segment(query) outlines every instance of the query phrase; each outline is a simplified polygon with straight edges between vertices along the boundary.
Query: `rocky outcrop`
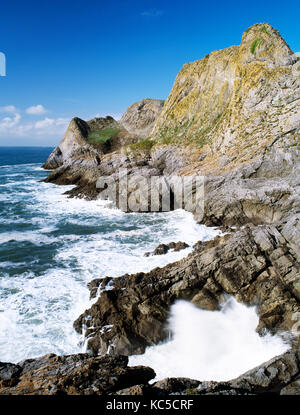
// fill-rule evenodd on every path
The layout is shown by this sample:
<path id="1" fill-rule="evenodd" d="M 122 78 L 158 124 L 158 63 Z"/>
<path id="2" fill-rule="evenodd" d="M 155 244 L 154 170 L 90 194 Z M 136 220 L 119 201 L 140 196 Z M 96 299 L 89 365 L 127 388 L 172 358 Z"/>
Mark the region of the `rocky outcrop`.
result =
<path id="1" fill-rule="evenodd" d="M 146 252 L 144 255 L 147 257 L 151 255 L 163 255 L 169 252 L 170 249 L 174 251 L 175 252 L 185 249 L 189 247 L 189 245 L 184 242 L 180 241 L 178 242 L 171 242 L 167 244 L 159 244 L 155 249 L 153 252 Z"/>
<path id="2" fill-rule="evenodd" d="M 228 382 L 203 382 L 197 387 L 197 392 L 202 395 L 236 395 L 261 394 L 265 393 L 270 394 L 277 394 L 284 395 L 293 389 L 293 394 L 300 394 L 300 390 L 297 386 L 297 380 L 299 377 L 299 371 L 300 355 L 299 350 L 293 350 L 274 358 L 262 365 L 249 371 L 236 379 Z"/>
<path id="3" fill-rule="evenodd" d="M 154 126 L 156 121 L 162 110 L 164 104 L 164 100 L 150 99 L 145 99 L 133 104 L 127 109 L 122 117 L 120 122 L 123 127 L 129 132 L 139 136 L 145 138 L 149 136 Z"/>
<path id="4" fill-rule="evenodd" d="M 150 136 L 155 142 L 167 145 L 173 144 L 177 146 L 188 145 L 193 146 L 190 162 L 181 170 L 181 174 L 201 173 L 207 175 L 223 174 L 236 169 L 255 159 L 259 159 L 263 153 L 268 151 L 274 140 L 289 134 L 294 135 L 290 144 L 296 150 L 299 138 L 300 116 L 299 108 L 300 90 L 300 63 L 277 31 L 267 24 L 256 24 L 245 31 L 242 37 L 241 45 L 213 52 L 201 60 L 185 64 L 177 76 L 172 90 Z"/>
<path id="5" fill-rule="evenodd" d="M 88 395 L 95 394 L 106 395 L 137 384 L 147 384 L 149 380 L 155 377 L 155 372 L 150 368 L 140 366 L 136 367 L 128 367 L 128 358 L 123 356 L 113 357 L 100 357 L 93 358 L 87 354 L 81 354 L 65 356 L 58 356 L 53 354 L 49 354 L 39 358 L 26 360 L 15 365 L 10 363 L 0 363 L 0 395 L 71 395 Z"/>
<path id="6" fill-rule="evenodd" d="M 291 350 L 281 356 L 277 357 L 231 381 L 225 382 L 202 382 L 198 380 L 183 378 L 167 378 L 152 384 L 147 383 L 156 376 L 151 368 L 141 366 L 135 367 L 128 367 L 128 358 L 123 356 L 114 357 L 110 356 L 100 357 L 92 357 L 86 354 L 81 354 L 66 356 L 46 355 L 40 358 L 23 361 L 18 364 L 0 363 L 0 395 L 113 395 L 142 395 L 146 396 L 191 395 L 281 395 L 300 394 L 299 351 Z"/>
<path id="7" fill-rule="evenodd" d="M 120 128 L 119 124 L 112 117 L 108 116 L 104 118 L 95 118 L 87 122 L 77 117 L 72 119 L 69 125 L 65 135 L 59 144 L 50 155 L 43 167 L 50 170 L 55 169 L 65 164 L 70 165 L 72 161 L 78 159 L 78 158 L 85 159 L 88 152 L 93 151 L 93 147 L 88 139 L 90 133 L 108 128 Z"/>
<path id="8" fill-rule="evenodd" d="M 95 354 L 104 353 L 129 355 L 143 353 L 146 347 L 157 343 L 167 338 L 166 322 L 170 306 L 178 299 L 185 299 L 204 309 L 213 310 L 217 309 L 225 294 L 233 295 L 240 302 L 257 306 L 260 319 L 258 329 L 261 333 L 265 328 L 272 332 L 291 331 L 295 324 L 295 317 L 300 310 L 300 288 L 299 257 L 275 226 L 260 226 L 248 225 L 240 230 L 203 244 L 185 259 L 162 268 L 156 268 L 148 273 L 141 273 L 114 278 L 109 277 L 95 282 L 92 286 L 93 293 L 99 294 L 96 302 L 75 321 L 74 326 L 80 334 L 84 330 L 89 349 Z"/>
<path id="9" fill-rule="evenodd" d="M 153 389 L 158 391 L 167 395 L 174 393 L 184 394 L 207 395 L 261 395 L 265 394 L 270 395 L 281 395 L 300 394 L 299 375 L 299 369 L 300 357 L 299 350 L 292 350 L 280 356 L 274 358 L 262 365 L 253 369 L 233 380 L 226 382 L 204 382 L 188 379 L 177 379 L 170 378 L 157 382 L 153 385 Z"/>
<path id="10" fill-rule="evenodd" d="M 299 193 L 299 169 L 300 113 L 299 109 L 300 91 L 300 62 L 276 30 L 267 24 L 257 24 L 246 30 L 242 37 L 241 45 L 214 52 L 198 61 L 186 64 L 178 74 L 171 92 L 156 120 L 150 136 L 151 140 L 142 140 L 136 148 L 127 144 L 138 141 L 124 139 L 121 146 L 112 146 L 108 154 L 94 153 L 95 148 L 80 151 L 47 179 L 54 183 L 76 184 L 70 195 L 91 198 L 101 197 L 96 187 L 97 179 L 102 176 L 116 176 L 119 168 L 127 168 L 130 176 L 136 174 L 146 177 L 157 175 L 167 177 L 173 175 L 202 175 L 206 176 L 205 201 L 205 223 L 263 223 L 273 223 L 281 216 L 281 207 L 289 211 L 295 204 L 295 198 Z M 143 121 L 148 105 L 160 108 L 160 101 L 146 100 L 135 104 L 126 111 L 121 121 L 129 129 L 130 119 L 137 132 L 136 119 Z M 63 156 L 58 152 L 53 159 L 60 163 Z"/>
<path id="11" fill-rule="evenodd" d="M 54 169 L 64 164 L 70 157 L 74 151 L 86 145 L 89 131 L 89 127 L 87 123 L 79 118 L 72 118 L 65 135 L 58 147 L 55 148 L 44 165 L 42 166 L 46 169 Z"/>

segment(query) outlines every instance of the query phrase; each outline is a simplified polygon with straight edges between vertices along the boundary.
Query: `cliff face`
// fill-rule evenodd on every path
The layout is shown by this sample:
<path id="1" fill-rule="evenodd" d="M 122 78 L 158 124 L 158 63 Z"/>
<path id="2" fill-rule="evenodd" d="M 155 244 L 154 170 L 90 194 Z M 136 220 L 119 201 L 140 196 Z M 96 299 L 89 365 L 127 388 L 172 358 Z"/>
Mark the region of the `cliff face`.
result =
<path id="1" fill-rule="evenodd" d="M 195 148 L 192 166 L 188 166 L 187 172 L 196 171 L 219 174 L 233 169 L 260 156 L 275 138 L 290 134 L 290 145 L 297 145 L 299 141 L 300 114 L 299 110 L 300 88 L 300 63 L 277 31 L 267 24 L 256 24 L 243 33 L 241 45 L 213 52 L 197 62 L 185 64 L 177 76 L 173 88 L 155 125 L 151 138 L 161 144 L 191 145 Z"/>
<path id="2" fill-rule="evenodd" d="M 59 144 L 50 155 L 43 168 L 52 170 L 64 165 L 69 165 L 79 157 L 84 158 L 86 154 L 76 150 L 86 149 L 92 151 L 96 148 L 100 154 L 104 152 L 113 152 L 123 146 L 132 144 L 149 135 L 157 118 L 161 112 L 164 101 L 151 99 L 145 99 L 141 101 L 133 104 L 125 111 L 120 123 L 109 116 L 102 118 L 96 118 L 86 121 L 76 117 L 71 120 L 65 135 Z M 104 149 L 100 140 L 97 141 L 97 134 L 102 131 L 107 132 L 109 130 L 114 130 L 114 135 L 102 137 L 106 140 L 106 148 Z"/>
<path id="3" fill-rule="evenodd" d="M 88 145 L 88 137 L 90 132 L 106 128 L 113 127 L 117 128 L 118 124 L 112 117 L 100 118 L 95 118 L 87 122 L 75 116 L 71 121 L 68 127 L 65 135 L 59 144 L 50 155 L 43 167 L 46 169 L 55 169 L 70 161 L 76 151 L 83 148 Z"/>
<path id="4" fill-rule="evenodd" d="M 152 130 L 154 126 L 156 121 L 162 110 L 165 101 L 160 100 L 150 99 L 145 99 L 131 105 L 125 112 L 120 122 L 126 130 L 132 133 L 144 138 L 148 137 Z"/>

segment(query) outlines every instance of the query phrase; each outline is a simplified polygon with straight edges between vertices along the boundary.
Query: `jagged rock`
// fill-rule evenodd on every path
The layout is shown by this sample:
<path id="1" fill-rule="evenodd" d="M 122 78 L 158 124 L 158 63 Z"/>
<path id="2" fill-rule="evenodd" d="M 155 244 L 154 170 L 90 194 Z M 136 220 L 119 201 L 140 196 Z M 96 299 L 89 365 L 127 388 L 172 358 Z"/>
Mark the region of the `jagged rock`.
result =
<path id="1" fill-rule="evenodd" d="M 151 255 L 163 255 L 167 253 L 171 249 L 175 252 L 185 249 L 189 247 L 189 245 L 184 242 L 180 241 L 178 242 L 171 242 L 167 244 L 162 244 L 158 245 L 152 253 L 151 252 L 147 252 L 146 251 L 145 256 L 148 257 Z"/>
<path id="2" fill-rule="evenodd" d="M 101 156 L 99 162 L 88 165 L 84 160 L 89 158 L 83 153 L 67 167 L 48 179 L 56 183 L 74 183 L 78 187 L 71 191 L 71 195 L 92 198 L 100 197 L 95 184 L 99 176 L 116 174 L 120 168 L 128 168 L 130 174 L 137 174 L 149 177 L 153 175 L 189 175 L 194 174 L 206 176 L 205 189 L 204 223 L 214 225 L 237 225 L 247 223 L 273 223 L 281 220 L 282 215 L 299 203 L 300 119 L 299 103 L 300 91 L 300 61 L 296 61 L 291 51 L 277 31 L 267 24 L 257 24 L 244 33 L 241 45 L 212 53 L 204 59 L 185 65 L 178 75 L 173 88 L 156 122 L 151 138 L 153 146 L 147 154 L 117 152 Z M 252 40 L 260 37 L 264 39 L 252 54 L 251 50 Z M 203 215 L 193 211 L 197 220 L 202 221 Z"/>
<path id="3" fill-rule="evenodd" d="M 167 395 L 177 393 L 186 394 L 194 392 L 197 393 L 196 389 L 199 385 L 201 383 L 200 381 L 187 378 L 167 378 L 162 380 L 158 381 L 153 384 L 153 388 L 160 392 L 160 394 L 164 394 Z"/>
<path id="4" fill-rule="evenodd" d="M 176 243 L 174 243 L 176 244 L 172 243 L 169 244 L 170 248 L 173 248 L 175 252 L 177 252 L 184 249 L 188 248 L 190 246 L 187 243 L 180 241 Z"/>
<path id="5" fill-rule="evenodd" d="M 114 357 L 110 356 L 94 357 L 87 354 L 79 354 L 67 356 L 46 355 L 40 358 L 26 360 L 16 365 L 5 363 L 0 363 L 0 395 L 112 395 L 133 395 L 156 396 L 179 395 L 271 395 L 296 395 L 300 394 L 299 383 L 299 350 L 294 349 L 274 358 L 260 366 L 253 369 L 233 380 L 226 382 L 206 382 L 185 378 L 167 378 L 150 385 L 148 382 L 155 377 L 155 372 L 150 368 L 141 366 L 135 367 L 128 367 L 128 358 L 123 356 Z"/>
<path id="6" fill-rule="evenodd" d="M 113 357 L 92 357 L 88 354 L 81 354 L 65 356 L 57 356 L 53 354 L 49 354 L 37 359 L 29 359 L 14 365 L 7 363 L 0 363 L 0 395 L 60 395 L 64 394 L 75 395 L 108 394 L 140 383 L 147 384 L 149 380 L 155 377 L 155 373 L 151 368 L 139 366 L 135 367 L 128 367 L 128 358 L 123 356 Z"/>
<path id="7" fill-rule="evenodd" d="M 296 380 L 295 380 L 291 383 L 283 388 L 280 392 L 280 395 L 300 395 L 300 376 L 298 376 Z"/>
<path id="8" fill-rule="evenodd" d="M 168 245 L 164 244 L 161 244 L 157 246 L 153 252 L 153 255 L 161 255 L 165 254 L 169 251 L 170 247 Z"/>
<path id="9" fill-rule="evenodd" d="M 177 299 L 189 300 L 200 307 L 211 310 L 217 308 L 225 293 L 235 296 L 238 301 L 257 306 L 260 319 L 258 330 L 266 328 L 272 332 L 280 330 L 290 330 L 294 325 L 293 316 L 300 310 L 299 271 L 299 264 L 293 252 L 275 226 L 262 226 L 258 227 L 247 225 L 243 229 L 205 243 L 202 250 L 197 250 L 181 261 L 153 270 L 148 273 L 141 273 L 109 279 L 110 289 L 106 290 L 104 286 L 96 302 L 75 321 L 74 326 L 78 332 L 82 332 L 82 327 L 87 327 L 86 334 L 89 348 L 95 353 L 105 353 L 130 355 L 144 352 L 146 346 L 158 343 L 168 336 L 165 326 L 170 306 Z M 102 330 L 105 325 L 110 325 L 110 331 Z"/>
<path id="10" fill-rule="evenodd" d="M 269 394 L 290 394 L 285 392 L 291 392 L 291 394 L 297 394 L 297 389 L 293 389 L 295 386 L 294 379 L 296 375 L 299 375 L 299 350 L 291 350 L 280 356 L 274 358 L 260 366 L 249 371 L 234 380 L 226 382 L 202 382 L 197 389 L 199 394 L 208 395 L 222 395 L 233 394 L 237 395 L 260 394 L 266 393 Z"/>
<path id="11" fill-rule="evenodd" d="M 112 117 L 108 116 L 104 118 L 95 118 L 87 122 L 77 117 L 72 119 L 69 125 L 65 135 L 57 147 L 53 150 L 45 164 L 42 166 L 46 169 L 55 169 L 64 165 L 65 164 L 69 164 L 69 165 L 79 159 L 85 160 L 87 157 L 86 152 L 82 152 L 82 149 L 86 149 L 87 153 L 93 151 L 93 145 L 88 144 L 88 137 L 91 132 L 97 130 L 101 130 L 107 128 L 120 128 L 120 125 Z M 102 147 L 101 146 L 97 149 L 101 151 Z M 95 156 L 99 153 L 94 151 Z"/>
<path id="12" fill-rule="evenodd" d="M 87 123 L 79 118 L 75 117 L 71 121 L 64 137 L 57 148 L 53 150 L 43 167 L 47 169 L 52 169 L 61 166 L 64 162 L 68 160 L 73 152 L 77 149 L 87 144 L 86 140 L 89 132 L 89 127 Z"/>

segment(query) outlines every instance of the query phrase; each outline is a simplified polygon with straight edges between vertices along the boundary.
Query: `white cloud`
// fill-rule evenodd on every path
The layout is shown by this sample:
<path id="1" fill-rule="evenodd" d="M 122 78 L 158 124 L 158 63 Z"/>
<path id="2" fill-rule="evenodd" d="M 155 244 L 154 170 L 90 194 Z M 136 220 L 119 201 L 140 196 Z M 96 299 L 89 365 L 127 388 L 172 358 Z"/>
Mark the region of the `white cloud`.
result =
<path id="1" fill-rule="evenodd" d="M 4 118 L 0 120 L 0 132 L 3 131 L 11 129 L 17 126 L 21 118 L 22 117 L 18 114 L 15 114 L 14 117 L 4 117 Z"/>
<path id="2" fill-rule="evenodd" d="M 164 10 L 161 10 L 153 8 L 153 9 L 143 11 L 141 14 L 141 16 L 148 17 L 158 17 L 162 16 L 164 12 L 162 11 Z"/>
<path id="3" fill-rule="evenodd" d="M 39 115 L 44 114 L 48 112 L 44 107 L 44 106 L 40 104 L 35 106 L 30 106 L 30 107 L 26 109 L 26 113 L 32 115 Z"/>
<path id="4" fill-rule="evenodd" d="M 14 114 L 18 112 L 17 108 L 13 105 L 8 105 L 6 106 L 0 107 L 0 112 L 5 113 L 10 113 Z"/>
<path id="5" fill-rule="evenodd" d="M 49 118 L 47 117 L 42 120 L 36 121 L 33 125 L 33 133 L 37 135 L 64 135 L 70 121 L 70 119 L 68 118 Z"/>
<path id="6" fill-rule="evenodd" d="M 45 119 L 35 122 L 34 127 L 36 129 L 43 129 L 52 126 L 55 122 L 55 120 L 50 118 L 45 118 Z"/>
<path id="7" fill-rule="evenodd" d="M 71 119 L 65 118 L 49 118 L 47 117 L 41 120 L 34 122 L 21 122 L 22 119 L 20 114 L 15 114 L 14 117 L 7 117 L 0 119 L 0 137 L 7 138 L 12 137 L 22 137 L 45 136 L 51 136 L 55 135 L 60 136 L 64 135 L 67 127 Z"/>

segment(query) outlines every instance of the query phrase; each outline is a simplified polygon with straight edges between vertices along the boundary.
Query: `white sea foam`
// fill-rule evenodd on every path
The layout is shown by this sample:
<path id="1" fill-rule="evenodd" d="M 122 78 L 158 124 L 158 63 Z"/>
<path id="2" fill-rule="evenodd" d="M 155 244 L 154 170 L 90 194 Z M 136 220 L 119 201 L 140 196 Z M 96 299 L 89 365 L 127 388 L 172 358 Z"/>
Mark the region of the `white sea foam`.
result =
<path id="1" fill-rule="evenodd" d="M 187 301 L 177 301 L 171 308 L 168 326 L 172 336 L 172 340 L 146 349 L 145 355 L 130 356 L 129 361 L 130 366 L 143 365 L 152 367 L 155 371 L 157 376 L 155 380 L 171 377 L 187 377 L 200 380 L 226 381 L 234 378 L 264 362 L 288 350 L 289 345 L 285 343 L 281 337 L 268 334 L 261 338 L 255 330 L 258 324 L 258 317 L 254 307 L 248 307 L 239 303 L 234 298 L 229 298 L 223 305 L 220 311 L 203 311 Z"/>
<path id="2" fill-rule="evenodd" d="M 34 357 L 47 353 L 55 353 L 60 354 L 75 353 L 81 350 L 79 346 L 80 336 L 75 332 L 72 323 L 86 307 L 90 305 L 88 291 L 83 283 L 85 276 L 74 278 L 70 270 L 54 269 L 48 271 L 45 275 L 39 276 L 24 274 L 17 279 L 0 279 L 0 289 L 3 294 L 0 309 L 0 340 L 1 360 L 16 362 L 25 358 Z M 5 295 L 5 291 L 11 291 L 9 295 Z"/>
<path id="3" fill-rule="evenodd" d="M 83 350 L 80 343 L 81 337 L 73 330 L 73 321 L 87 308 L 91 305 L 87 283 L 96 278 L 108 276 L 118 276 L 128 272 L 148 271 L 157 266 L 162 266 L 186 256 L 192 249 L 191 247 L 179 252 L 170 252 L 166 255 L 149 257 L 144 257 L 144 252 L 153 250 L 160 242 L 184 241 L 191 245 L 200 239 L 213 238 L 219 231 L 195 224 L 192 214 L 180 210 L 168 213 L 156 214 L 126 214 L 116 209 L 110 209 L 101 201 L 87 201 L 80 199 L 70 199 L 62 194 L 74 186 L 57 186 L 47 183 L 39 183 L 35 175 L 40 173 L 37 165 L 17 166 L 25 175 L 1 190 L 1 200 L 7 203 L 5 211 L 0 212 L 1 224 L 16 224 L 15 230 L 0 233 L 0 255 L 3 251 L 1 266 L 0 291 L 0 361 L 16 361 L 50 352 L 62 354 L 79 352 Z M 31 242 L 33 246 L 31 251 L 27 249 L 25 262 L 22 242 Z M 18 268 L 26 266 L 26 270 L 20 273 Z"/>
<path id="4" fill-rule="evenodd" d="M 49 237 L 40 233 L 41 232 L 35 231 L 28 231 L 24 232 L 13 232 L 1 233 L 0 236 L 0 245 L 9 242 L 24 242 L 26 241 L 36 245 L 45 244 L 50 244 L 55 242 L 57 240 L 53 237 Z"/>

